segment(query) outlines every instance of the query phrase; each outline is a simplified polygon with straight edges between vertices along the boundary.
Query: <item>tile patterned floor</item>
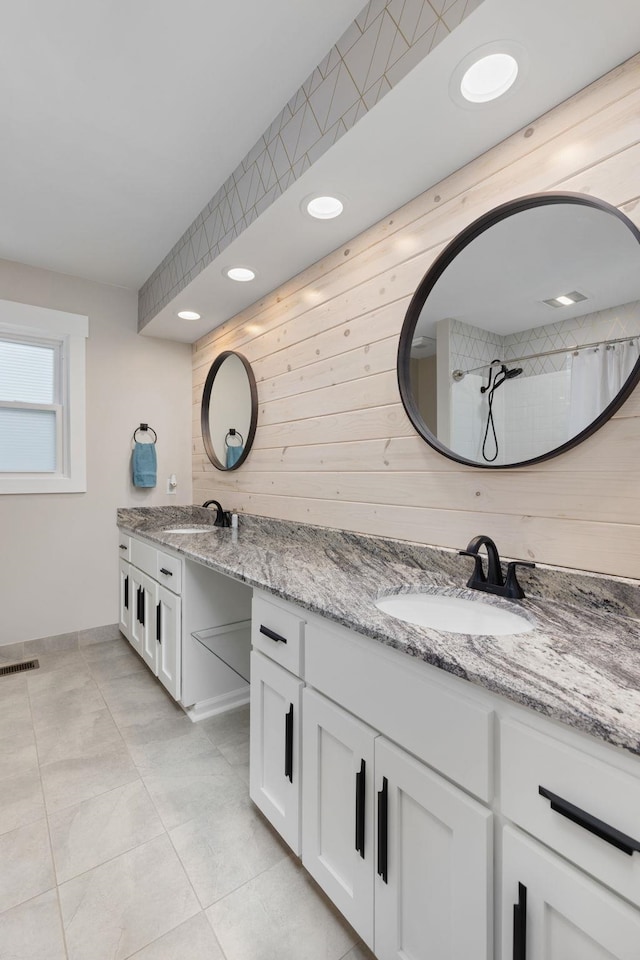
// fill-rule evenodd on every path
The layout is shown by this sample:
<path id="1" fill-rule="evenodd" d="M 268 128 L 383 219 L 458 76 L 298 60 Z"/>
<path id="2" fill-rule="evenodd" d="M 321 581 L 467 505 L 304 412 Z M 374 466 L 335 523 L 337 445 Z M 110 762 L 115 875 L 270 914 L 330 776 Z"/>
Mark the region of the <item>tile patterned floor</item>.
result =
<path id="1" fill-rule="evenodd" d="M 372 960 L 370 954 L 248 799 L 248 707 L 192 725 L 123 639 L 39 654 L 40 670 L 0 679 L 0 960 L 297 960 Z"/>

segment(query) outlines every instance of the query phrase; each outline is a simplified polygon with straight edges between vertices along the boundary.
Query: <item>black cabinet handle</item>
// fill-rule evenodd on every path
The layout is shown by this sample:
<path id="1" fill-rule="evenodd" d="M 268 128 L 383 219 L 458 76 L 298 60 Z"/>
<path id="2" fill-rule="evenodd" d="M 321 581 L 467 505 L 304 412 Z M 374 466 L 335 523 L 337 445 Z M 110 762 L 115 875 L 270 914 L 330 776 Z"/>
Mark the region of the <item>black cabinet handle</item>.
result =
<path id="1" fill-rule="evenodd" d="M 171 576 L 173 575 L 172 571 L 168 570 L 165 568 L 160 568 L 160 573 L 166 576 Z"/>
<path id="2" fill-rule="evenodd" d="M 140 589 L 140 622 L 142 626 L 145 626 L 145 622 L 146 610 L 145 612 L 146 600 L 145 591 L 142 586 Z"/>
<path id="3" fill-rule="evenodd" d="M 124 581 L 124 608 L 128 610 L 129 608 L 129 576 L 127 575 Z"/>
<path id="4" fill-rule="evenodd" d="M 526 934 L 527 912 L 527 888 L 521 883 L 519 883 L 519 896 L 518 903 L 513 906 L 513 960 L 526 960 Z"/>
<path id="5" fill-rule="evenodd" d="M 119 547 L 120 550 L 127 550 L 127 546 L 124 544 L 120 544 Z"/>
<path id="6" fill-rule="evenodd" d="M 161 644 L 161 603 L 158 603 L 156 610 L 156 638 L 157 642 Z"/>
<path id="7" fill-rule="evenodd" d="M 294 707 L 291 703 L 289 709 L 285 716 L 285 776 L 291 783 L 293 780 L 293 715 Z"/>
<path id="8" fill-rule="evenodd" d="M 632 855 L 635 852 L 640 852 L 640 842 L 625 834 L 601 820 L 588 813 L 543 787 L 539 785 L 539 794 L 550 801 L 551 809 L 595 835 L 628 855 Z"/>
<path id="9" fill-rule="evenodd" d="M 360 854 L 361 858 L 365 859 L 365 788 L 366 766 L 365 760 L 361 759 L 360 771 L 356 773 L 355 810 L 355 848 Z"/>
<path id="10" fill-rule="evenodd" d="M 136 593 L 136 618 L 138 622 L 141 622 L 141 600 L 140 596 L 142 588 L 138 587 Z"/>
<path id="11" fill-rule="evenodd" d="M 273 631 L 269 628 L 263 625 L 261 625 L 259 629 L 260 633 L 277 642 L 287 643 L 286 638 Z"/>
<path id="12" fill-rule="evenodd" d="M 387 883 L 388 875 L 388 782 L 386 777 L 383 777 L 382 791 L 378 791 L 377 801 L 378 805 L 378 826 L 377 830 L 378 838 L 377 871 L 378 875 L 382 878 L 383 882 Z"/>

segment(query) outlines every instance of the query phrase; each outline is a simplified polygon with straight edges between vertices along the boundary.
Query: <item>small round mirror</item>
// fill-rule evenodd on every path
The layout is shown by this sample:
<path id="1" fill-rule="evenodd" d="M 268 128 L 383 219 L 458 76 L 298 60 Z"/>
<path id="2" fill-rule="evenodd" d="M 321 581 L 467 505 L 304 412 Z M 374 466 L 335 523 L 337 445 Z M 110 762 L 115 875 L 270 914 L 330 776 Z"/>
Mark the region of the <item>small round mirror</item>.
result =
<path id="1" fill-rule="evenodd" d="M 444 455 L 466 465 L 503 468 L 540 462 L 568 450 L 597 430 L 623 403 L 640 379 L 640 232 L 628 218 L 611 205 L 580 194 L 545 194 L 521 198 L 498 207 L 469 226 L 450 243 L 424 277 L 411 302 L 401 332 L 398 359 L 398 379 L 403 404 L 416 429 L 428 443 Z"/>
<path id="2" fill-rule="evenodd" d="M 253 442 L 257 421 L 257 395 L 255 379 L 249 362 L 240 354 L 226 350 L 214 360 L 208 373 L 204 388 L 201 409 L 201 423 L 203 440 L 206 453 L 215 467 L 221 470 L 237 469 L 245 460 Z"/>

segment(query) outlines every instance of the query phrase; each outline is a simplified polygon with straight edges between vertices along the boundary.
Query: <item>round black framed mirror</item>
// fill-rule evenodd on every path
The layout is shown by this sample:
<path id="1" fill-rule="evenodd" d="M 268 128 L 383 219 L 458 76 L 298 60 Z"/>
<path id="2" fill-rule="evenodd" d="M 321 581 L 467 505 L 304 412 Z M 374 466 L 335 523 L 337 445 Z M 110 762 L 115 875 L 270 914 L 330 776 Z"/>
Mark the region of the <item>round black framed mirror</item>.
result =
<path id="1" fill-rule="evenodd" d="M 212 363 L 205 382 L 201 406 L 201 424 L 204 447 L 208 457 L 215 467 L 221 470 L 237 469 L 246 459 L 253 443 L 257 422 L 257 392 L 255 378 L 250 365 L 244 356 L 233 351 L 224 351 Z"/>
<path id="2" fill-rule="evenodd" d="M 462 464 L 486 468 L 509 468 L 539 463 L 570 449 L 595 432 L 620 407 L 640 380 L 640 232 L 622 212 L 607 203 L 578 193 L 529 195 L 495 208 L 462 231 L 437 258 L 412 297 L 402 328 L 398 353 L 398 380 L 403 406 L 419 434 L 440 453 Z"/>

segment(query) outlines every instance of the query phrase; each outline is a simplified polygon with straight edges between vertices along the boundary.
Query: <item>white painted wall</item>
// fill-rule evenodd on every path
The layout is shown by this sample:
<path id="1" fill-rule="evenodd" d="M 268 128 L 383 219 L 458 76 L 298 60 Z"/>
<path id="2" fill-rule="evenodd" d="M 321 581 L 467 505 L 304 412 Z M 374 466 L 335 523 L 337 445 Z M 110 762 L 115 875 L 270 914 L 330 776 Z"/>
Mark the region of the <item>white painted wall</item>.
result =
<path id="1" fill-rule="evenodd" d="M 87 492 L 83 494 L 33 495 L 0 495 L 0 645 L 70 632 L 118 621 L 116 509 L 120 506 L 144 506 L 191 503 L 191 348 L 187 345 L 137 335 L 137 293 L 120 288 L 86 281 L 0 259 L 0 298 L 86 315 L 90 318 L 87 346 Z M 151 490 L 134 489 L 129 478 L 132 430 L 143 420 L 158 432 L 158 486 Z M 177 496 L 166 495 L 166 480 L 172 472 L 178 477 Z"/>

